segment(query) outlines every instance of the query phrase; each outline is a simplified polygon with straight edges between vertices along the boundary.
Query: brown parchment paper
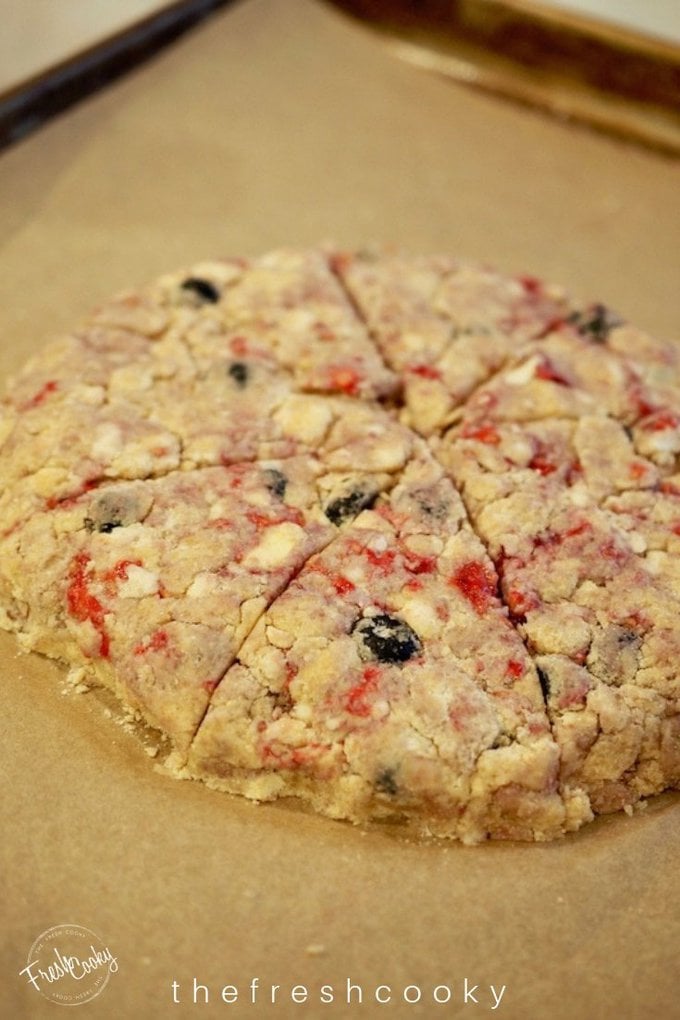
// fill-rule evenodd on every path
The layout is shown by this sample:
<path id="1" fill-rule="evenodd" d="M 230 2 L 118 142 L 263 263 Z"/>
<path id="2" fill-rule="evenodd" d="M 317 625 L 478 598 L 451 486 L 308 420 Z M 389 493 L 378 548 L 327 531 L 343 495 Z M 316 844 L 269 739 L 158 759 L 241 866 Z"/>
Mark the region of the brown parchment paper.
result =
<path id="1" fill-rule="evenodd" d="M 633 818 L 609 817 L 554 845 L 418 845 L 386 827 L 363 831 L 282 805 L 257 806 L 159 775 L 138 740 L 119 726 L 96 694 L 63 695 L 63 672 L 56 664 L 19 654 L 13 637 L 0 635 L 3 885 L 0 1017 L 41 1019 L 65 1014 L 19 976 L 33 940 L 54 924 L 78 924 L 94 930 L 118 958 L 118 969 L 96 1000 L 72 1009 L 93 1018 L 238 1017 L 394 1017 L 617 1018 L 680 1018 L 677 954 L 680 920 L 675 888 L 680 830 L 679 797 L 666 794 Z M 605 300 L 642 326 L 668 337 L 678 330 L 680 227 L 677 165 L 418 72 L 388 57 L 375 39 L 328 7 L 306 0 L 249 0 L 226 9 L 151 63 L 1 156 L 0 374 L 8 375 L 51 334 L 67 327 L 111 292 L 193 259 L 331 239 L 347 247 L 381 239 L 419 251 L 443 250 L 555 279 L 582 295 Z M 193 978 L 208 989 L 209 1002 L 191 1000 Z M 237 1003 L 219 999 L 224 985 L 237 986 Z M 434 1003 L 436 986 L 452 989 L 450 1002 Z M 419 1004 L 403 1001 L 407 985 L 422 992 Z M 291 1001 L 295 985 L 307 986 L 307 1003 Z M 495 1012 L 489 985 L 506 990 Z M 334 1002 L 321 1002 L 321 985 L 333 986 Z M 250 1002 L 251 979 L 259 978 L 258 1001 Z"/>

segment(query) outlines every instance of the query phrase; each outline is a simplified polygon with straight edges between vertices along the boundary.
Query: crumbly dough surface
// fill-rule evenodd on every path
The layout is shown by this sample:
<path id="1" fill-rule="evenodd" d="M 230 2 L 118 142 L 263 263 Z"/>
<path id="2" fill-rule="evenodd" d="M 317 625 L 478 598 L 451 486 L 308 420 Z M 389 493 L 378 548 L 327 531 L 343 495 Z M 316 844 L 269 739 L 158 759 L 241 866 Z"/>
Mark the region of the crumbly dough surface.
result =
<path id="1" fill-rule="evenodd" d="M 549 840 L 680 783 L 680 354 L 597 305 L 583 305 L 531 276 L 512 278 L 447 257 L 416 257 L 378 250 L 349 253 L 317 249 L 201 263 L 116 298 L 32 359 L 10 384 L 0 415 L 0 625 L 16 632 L 23 646 L 72 664 L 91 682 L 104 686 L 170 740 L 174 772 L 259 801 L 293 795 L 334 818 L 397 820 L 418 832 L 476 842 L 488 838 Z"/>

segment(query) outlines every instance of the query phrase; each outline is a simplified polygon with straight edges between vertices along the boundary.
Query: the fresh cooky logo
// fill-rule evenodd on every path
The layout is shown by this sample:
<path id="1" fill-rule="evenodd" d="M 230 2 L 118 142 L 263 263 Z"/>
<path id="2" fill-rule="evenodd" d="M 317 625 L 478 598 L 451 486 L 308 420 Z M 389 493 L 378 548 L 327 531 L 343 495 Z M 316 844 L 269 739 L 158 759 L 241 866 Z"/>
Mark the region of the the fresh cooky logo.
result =
<path id="1" fill-rule="evenodd" d="M 106 986 L 112 973 L 118 971 L 118 963 L 110 950 L 94 932 L 80 925 L 62 924 L 48 929 L 37 938 L 29 950 L 27 964 L 20 972 L 33 987 L 46 998 L 59 1004 L 76 1005 L 90 1001 L 100 994 Z"/>

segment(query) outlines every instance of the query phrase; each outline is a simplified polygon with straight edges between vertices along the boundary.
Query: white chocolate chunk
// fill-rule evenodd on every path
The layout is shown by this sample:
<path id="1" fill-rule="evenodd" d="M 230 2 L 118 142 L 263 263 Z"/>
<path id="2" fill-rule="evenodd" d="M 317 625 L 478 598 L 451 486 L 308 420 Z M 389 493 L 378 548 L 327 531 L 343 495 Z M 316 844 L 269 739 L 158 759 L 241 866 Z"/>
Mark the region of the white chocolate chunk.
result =
<path id="1" fill-rule="evenodd" d="M 302 544 L 305 540 L 305 533 L 299 526 L 291 522 L 285 522 L 265 529 L 259 544 L 244 557 L 244 564 L 250 569 L 270 570 L 282 566 L 290 557 L 294 549 Z"/>

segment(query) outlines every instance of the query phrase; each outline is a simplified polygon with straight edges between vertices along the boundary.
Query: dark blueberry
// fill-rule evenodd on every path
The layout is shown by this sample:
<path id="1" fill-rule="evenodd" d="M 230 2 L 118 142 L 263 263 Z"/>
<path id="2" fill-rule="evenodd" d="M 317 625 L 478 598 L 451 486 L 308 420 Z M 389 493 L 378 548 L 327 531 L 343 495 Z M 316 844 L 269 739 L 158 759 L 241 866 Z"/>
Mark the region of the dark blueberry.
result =
<path id="1" fill-rule="evenodd" d="M 623 323 L 617 315 L 602 304 L 595 304 L 580 312 L 573 313 L 568 320 L 575 325 L 581 334 L 598 343 L 605 343 L 611 330 Z"/>
<path id="2" fill-rule="evenodd" d="M 388 768 L 383 768 L 377 774 L 375 780 L 375 788 L 380 792 L 394 797 L 398 792 L 398 786 L 396 782 L 394 769 Z"/>
<path id="3" fill-rule="evenodd" d="M 543 669 L 538 666 L 536 668 L 543 696 L 546 702 L 547 702 L 550 696 L 550 681 L 548 673 Z"/>
<path id="4" fill-rule="evenodd" d="M 435 520 L 440 521 L 445 520 L 450 510 L 450 505 L 447 500 L 433 498 L 430 494 L 423 493 L 415 495 L 415 499 L 421 511 Z"/>
<path id="5" fill-rule="evenodd" d="M 150 508 L 152 498 L 140 488 L 138 483 L 119 485 L 102 490 L 93 496 L 89 504 L 88 513 L 83 522 L 84 526 L 89 532 L 110 533 L 116 528 L 125 527 L 142 520 Z"/>
<path id="6" fill-rule="evenodd" d="M 421 653 L 422 649 L 421 641 L 408 624 L 403 621 L 385 614 L 380 614 L 359 620 L 353 629 L 353 633 L 358 636 L 360 643 L 359 653 L 362 658 L 376 660 L 380 662 L 396 664 L 404 662 Z"/>
<path id="7" fill-rule="evenodd" d="M 337 526 L 356 517 L 362 510 L 370 508 L 374 504 L 378 493 L 362 490 L 357 490 L 343 497 L 339 497 L 327 505 L 324 511 L 329 520 Z"/>
<path id="8" fill-rule="evenodd" d="M 640 646 L 641 639 L 638 633 L 634 630 L 624 626 L 616 627 L 616 641 L 620 648 L 624 648 L 630 645 Z"/>
<path id="9" fill-rule="evenodd" d="M 231 363 L 228 369 L 228 373 L 235 382 L 239 388 L 245 388 L 249 375 L 249 370 L 247 365 L 244 362 L 236 361 Z"/>
<path id="10" fill-rule="evenodd" d="M 209 303 L 218 303 L 220 296 L 219 292 L 213 284 L 206 280 L 195 277 L 189 277 L 181 285 L 183 290 L 191 292 L 201 299 L 202 302 Z"/>
<path id="11" fill-rule="evenodd" d="M 123 521 L 117 518 L 112 518 L 108 520 L 96 521 L 90 517 L 86 517 L 84 520 L 84 526 L 88 532 L 94 532 L 95 530 L 101 533 L 110 533 L 116 528 L 123 526 Z"/>
<path id="12" fill-rule="evenodd" d="M 287 486 L 287 479 L 283 473 L 276 469 L 267 469 L 265 473 L 266 477 L 266 486 L 271 493 L 279 499 L 283 499 Z"/>

